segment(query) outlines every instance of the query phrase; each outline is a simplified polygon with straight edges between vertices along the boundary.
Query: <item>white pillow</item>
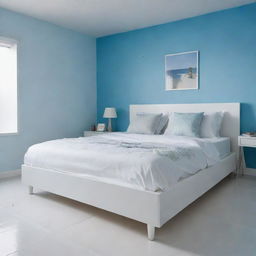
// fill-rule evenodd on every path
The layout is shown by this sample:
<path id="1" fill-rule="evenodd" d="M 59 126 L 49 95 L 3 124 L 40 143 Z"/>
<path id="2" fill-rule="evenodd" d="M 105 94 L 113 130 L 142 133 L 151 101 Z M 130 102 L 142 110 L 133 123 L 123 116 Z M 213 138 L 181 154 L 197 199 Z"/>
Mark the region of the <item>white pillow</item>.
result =
<path id="1" fill-rule="evenodd" d="M 156 131 L 162 114 L 154 114 L 142 113 L 138 113 L 132 121 L 131 121 L 127 130 L 127 132 L 131 133 L 148 134 L 155 134 Z"/>
<path id="2" fill-rule="evenodd" d="M 216 137 L 220 137 L 220 133 L 222 122 L 224 116 L 224 112 L 223 111 L 221 112 L 216 112 L 208 113 L 204 113 L 203 119 L 201 125 L 201 132 L 200 134 L 202 138 L 209 138 Z"/>

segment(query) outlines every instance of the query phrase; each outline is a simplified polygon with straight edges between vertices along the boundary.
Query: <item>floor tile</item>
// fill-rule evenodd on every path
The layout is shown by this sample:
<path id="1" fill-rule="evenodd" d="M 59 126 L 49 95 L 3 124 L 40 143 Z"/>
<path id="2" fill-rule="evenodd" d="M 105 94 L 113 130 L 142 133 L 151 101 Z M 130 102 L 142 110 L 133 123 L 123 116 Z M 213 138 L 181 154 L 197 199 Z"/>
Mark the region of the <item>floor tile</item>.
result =
<path id="1" fill-rule="evenodd" d="M 0 215 L 0 255 L 3 256 L 15 252 L 19 250 L 23 250 L 25 248 L 32 248 L 36 244 L 47 236 L 47 232 L 40 228 L 16 217 L 9 212 L 2 209 Z"/>

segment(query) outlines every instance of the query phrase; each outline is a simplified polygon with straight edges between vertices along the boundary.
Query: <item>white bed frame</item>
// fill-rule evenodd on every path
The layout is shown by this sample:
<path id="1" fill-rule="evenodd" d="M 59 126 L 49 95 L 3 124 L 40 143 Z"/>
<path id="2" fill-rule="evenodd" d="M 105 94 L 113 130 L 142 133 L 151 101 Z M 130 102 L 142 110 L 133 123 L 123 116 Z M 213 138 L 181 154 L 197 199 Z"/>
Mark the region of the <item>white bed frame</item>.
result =
<path id="1" fill-rule="evenodd" d="M 62 173 L 47 169 L 36 168 L 24 165 L 22 165 L 22 181 L 29 186 L 29 193 L 33 195 L 33 186 L 68 198 L 70 198 L 120 215 L 121 215 L 147 224 L 148 240 L 154 240 L 155 232 L 155 227 L 160 227 L 182 210 L 206 192 L 233 171 L 235 171 L 238 150 L 237 139 L 240 133 L 240 103 L 215 103 L 211 104 L 175 104 L 153 105 L 130 105 L 130 120 L 139 112 L 157 113 L 178 112 L 202 112 L 225 111 L 221 135 L 226 136 L 231 138 L 231 148 L 233 153 L 215 165 L 206 169 L 200 171 L 196 174 L 185 179 L 172 186 L 167 192 L 156 192 L 144 191 L 107 183 L 91 180 Z"/>

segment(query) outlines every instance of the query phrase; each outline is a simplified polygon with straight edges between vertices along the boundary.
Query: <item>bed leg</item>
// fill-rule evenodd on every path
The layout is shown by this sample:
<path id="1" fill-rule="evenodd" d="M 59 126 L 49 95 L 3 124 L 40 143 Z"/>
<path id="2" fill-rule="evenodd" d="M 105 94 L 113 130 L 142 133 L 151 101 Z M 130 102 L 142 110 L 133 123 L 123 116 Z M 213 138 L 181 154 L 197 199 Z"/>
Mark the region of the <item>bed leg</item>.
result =
<path id="1" fill-rule="evenodd" d="M 33 186 L 28 186 L 28 190 L 30 195 L 33 194 Z"/>
<path id="2" fill-rule="evenodd" d="M 155 227 L 148 224 L 147 223 L 147 227 L 148 239 L 152 241 L 153 241 L 155 237 Z"/>

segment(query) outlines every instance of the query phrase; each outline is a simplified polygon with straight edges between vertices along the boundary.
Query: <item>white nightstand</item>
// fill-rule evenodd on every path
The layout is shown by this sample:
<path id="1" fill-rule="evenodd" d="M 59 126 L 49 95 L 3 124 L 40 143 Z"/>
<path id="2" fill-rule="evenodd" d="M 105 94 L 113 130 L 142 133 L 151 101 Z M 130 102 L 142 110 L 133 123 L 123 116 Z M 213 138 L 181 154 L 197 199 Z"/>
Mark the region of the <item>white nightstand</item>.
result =
<path id="1" fill-rule="evenodd" d="M 87 137 L 100 135 L 105 134 L 110 132 L 104 132 L 90 131 L 84 131 L 84 137 Z"/>
<path id="2" fill-rule="evenodd" d="M 244 155 L 244 147 L 251 147 L 256 148 L 256 137 L 243 136 L 239 136 L 238 138 L 239 152 L 239 159 L 237 173 L 239 172 L 243 175 L 246 167 Z"/>

